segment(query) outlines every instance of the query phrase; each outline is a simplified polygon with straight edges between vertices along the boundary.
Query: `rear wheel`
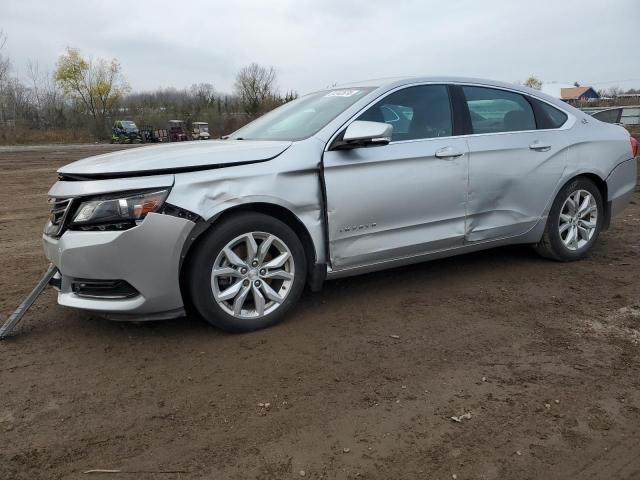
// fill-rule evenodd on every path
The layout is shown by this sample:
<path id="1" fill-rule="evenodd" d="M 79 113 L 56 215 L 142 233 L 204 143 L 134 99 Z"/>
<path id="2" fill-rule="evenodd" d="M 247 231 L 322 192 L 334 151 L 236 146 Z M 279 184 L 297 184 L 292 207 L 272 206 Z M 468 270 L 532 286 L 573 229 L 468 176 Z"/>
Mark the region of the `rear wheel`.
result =
<path id="1" fill-rule="evenodd" d="M 599 189 L 592 181 L 586 178 L 577 178 L 569 183 L 560 191 L 551 208 L 542 240 L 536 247 L 536 251 L 545 257 L 560 261 L 570 261 L 582 258 L 586 255 L 596 241 L 601 230 L 604 215 L 603 202 Z"/>
<path id="2" fill-rule="evenodd" d="M 192 301 L 197 310 L 208 322 L 227 331 L 242 332 L 268 327 L 278 322 L 298 299 L 304 287 L 307 268 L 304 250 L 296 234 L 284 223 L 272 217 L 257 213 L 242 213 L 228 219 L 213 228 L 198 246 L 188 265 L 188 282 Z"/>

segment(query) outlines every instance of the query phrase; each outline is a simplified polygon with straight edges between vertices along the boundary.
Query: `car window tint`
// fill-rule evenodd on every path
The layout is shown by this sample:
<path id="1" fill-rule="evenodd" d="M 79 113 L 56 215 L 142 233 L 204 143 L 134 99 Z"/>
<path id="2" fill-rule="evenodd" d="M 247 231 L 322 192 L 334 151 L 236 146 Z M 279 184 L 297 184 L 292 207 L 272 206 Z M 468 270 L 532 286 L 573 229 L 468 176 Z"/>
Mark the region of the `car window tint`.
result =
<path id="1" fill-rule="evenodd" d="M 546 118 L 544 127 L 539 125 L 539 127 L 552 129 L 559 128 L 567 121 L 568 117 L 565 113 L 554 107 L 542 101 L 538 101 L 539 104 Z"/>
<path id="2" fill-rule="evenodd" d="M 609 109 L 593 114 L 593 117 L 603 122 L 610 123 L 619 123 L 622 111 L 622 109 Z"/>
<path id="3" fill-rule="evenodd" d="M 472 127 L 475 134 L 520 131 L 536 129 L 536 122 L 532 107 L 524 96 L 511 92 L 489 88 L 464 86 L 463 88 L 470 114 Z"/>
<path id="4" fill-rule="evenodd" d="M 389 95 L 375 104 L 357 118 L 358 120 L 384 122 L 393 126 L 392 141 L 421 139 L 452 136 L 452 116 L 447 87 L 443 85 L 425 85 L 405 88 Z"/>

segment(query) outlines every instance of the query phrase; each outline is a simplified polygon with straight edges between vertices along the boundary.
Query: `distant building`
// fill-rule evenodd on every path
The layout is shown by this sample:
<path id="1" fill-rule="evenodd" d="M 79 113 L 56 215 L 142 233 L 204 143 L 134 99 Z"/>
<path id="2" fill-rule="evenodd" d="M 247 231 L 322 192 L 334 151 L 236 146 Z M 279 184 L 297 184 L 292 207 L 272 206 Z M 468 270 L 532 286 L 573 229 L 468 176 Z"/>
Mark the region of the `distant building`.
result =
<path id="1" fill-rule="evenodd" d="M 561 94 L 560 99 L 569 103 L 583 101 L 598 100 L 600 97 L 597 92 L 591 87 L 586 87 L 580 86 L 582 87 L 561 88 Z"/>
<path id="2" fill-rule="evenodd" d="M 575 85 L 556 83 L 545 83 L 542 87 L 542 91 L 547 94 L 560 99 L 569 103 L 577 103 L 599 99 L 600 97 L 594 88 L 584 86 L 576 87 Z"/>
<path id="3" fill-rule="evenodd" d="M 617 98 L 628 99 L 633 99 L 640 98 L 640 92 L 636 92 L 638 93 L 629 93 L 619 94 L 618 93 Z"/>

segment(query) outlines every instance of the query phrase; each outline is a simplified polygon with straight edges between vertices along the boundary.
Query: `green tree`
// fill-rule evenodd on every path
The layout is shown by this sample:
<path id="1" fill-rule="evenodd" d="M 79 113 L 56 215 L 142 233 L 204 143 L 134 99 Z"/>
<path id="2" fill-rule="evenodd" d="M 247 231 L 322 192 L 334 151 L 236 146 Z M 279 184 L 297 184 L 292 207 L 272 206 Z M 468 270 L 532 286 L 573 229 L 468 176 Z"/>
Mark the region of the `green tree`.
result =
<path id="1" fill-rule="evenodd" d="M 83 58 L 78 49 L 67 48 L 66 53 L 60 56 L 56 66 L 55 79 L 67 95 L 74 100 L 79 107 L 93 119 L 95 133 L 100 136 L 104 135 L 106 131 L 106 119 L 117 107 L 124 94 L 129 91 L 129 87 L 122 73 L 119 62 L 115 59 L 108 61 L 104 59 L 93 60 Z"/>
<path id="2" fill-rule="evenodd" d="M 543 84 L 541 80 L 536 77 L 532 75 L 524 82 L 524 85 L 533 89 L 537 90 L 541 90 Z"/>

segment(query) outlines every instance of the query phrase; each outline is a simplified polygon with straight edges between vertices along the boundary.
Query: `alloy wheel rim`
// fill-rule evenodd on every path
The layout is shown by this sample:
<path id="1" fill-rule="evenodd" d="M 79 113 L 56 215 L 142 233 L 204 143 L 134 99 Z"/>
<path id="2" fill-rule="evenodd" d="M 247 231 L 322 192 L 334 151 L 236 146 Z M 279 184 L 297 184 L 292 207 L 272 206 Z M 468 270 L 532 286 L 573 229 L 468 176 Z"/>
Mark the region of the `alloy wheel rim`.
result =
<path id="1" fill-rule="evenodd" d="M 598 217 L 598 210 L 595 198 L 591 193 L 585 190 L 576 190 L 567 197 L 560 211 L 558 226 L 558 230 L 561 240 L 566 248 L 572 251 L 578 250 L 584 247 L 592 238 L 596 230 Z"/>
<path id="2" fill-rule="evenodd" d="M 215 259 L 211 274 L 211 288 L 217 304 L 227 313 L 237 318 L 246 319 L 257 318 L 270 314 L 281 306 L 291 289 L 295 274 L 295 266 L 291 251 L 281 239 L 272 234 L 264 232 L 250 232 L 239 236 L 228 242 Z"/>

